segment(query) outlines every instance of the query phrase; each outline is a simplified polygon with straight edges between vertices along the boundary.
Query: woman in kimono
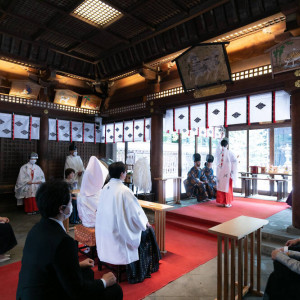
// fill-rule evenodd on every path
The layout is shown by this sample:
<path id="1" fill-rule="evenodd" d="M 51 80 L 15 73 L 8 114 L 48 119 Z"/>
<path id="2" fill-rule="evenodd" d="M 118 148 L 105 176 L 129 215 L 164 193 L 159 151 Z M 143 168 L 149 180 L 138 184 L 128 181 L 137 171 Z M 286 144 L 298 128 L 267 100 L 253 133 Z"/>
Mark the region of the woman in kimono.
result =
<path id="1" fill-rule="evenodd" d="M 207 185 L 206 185 L 208 197 L 209 199 L 216 198 L 216 191 L 217 193 L 216 186 L 216 178 L 213 173 L 212 164 L 214 160 L 214 156 L 209 154 L 206 157 L 206 162 L 204 167 L 202 170 L 202 172 L 207 179 Z"/>
<path id="2" fill-rule="evenodd" d="M 235 183 L 237 176 L 237 165 L 238 161 L 234 153 L 228 149 L 228 139 L 223 139 L 220 144 L 216 151 L 217 171 L 217 191 L 216 202 L 226 207 L 231 207 L 233 199 L 233 183 Z"/>
<path id="3" fill-rule="evenodd" d="M 27 214 L 34 214 L 39 211 L 36 202 L 35 197 L 37 190 L 41 183 L 45 182 L 45 178 L 44 174 L 42 170 L 36 163 L 38 157 L 37 153 L 32 152 L 30 156 L 29 162 L 22 166 L 19 173 L 17 181 L 15 187 L 15 196 L 17 199 L 17 205 L 22 205 L 24 202 L 24 209 Z"/>

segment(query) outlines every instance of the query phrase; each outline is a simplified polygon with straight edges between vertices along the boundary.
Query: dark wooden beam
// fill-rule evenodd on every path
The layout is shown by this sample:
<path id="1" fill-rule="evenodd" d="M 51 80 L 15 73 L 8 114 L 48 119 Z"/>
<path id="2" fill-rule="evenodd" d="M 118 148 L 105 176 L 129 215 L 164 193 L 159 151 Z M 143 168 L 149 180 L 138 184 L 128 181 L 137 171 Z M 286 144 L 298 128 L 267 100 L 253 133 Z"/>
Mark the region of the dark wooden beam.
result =
<path id="1" fill-rule="evenodd" d="M 183 13 L 186 15 L 189 15 L 189 11 L 190 12 L 188 8 L 187 9 L 184 3 L 183 3 L 179 0 L 170 0 L 173 5 Z"/>
<path id="2" fill-rule="evenodd" d="M 140 43 L 145 40 L 151 38 L 167 31 L 177 26 L 197 17 L 209 11 L 230 1 L 231 0 L 222 0 L 217 2 L 213 0 L 209 0 L 200 5 L 198 5 L 195 9 L 191 9 L 190 11 L 190 15 L 188 17 L 176 16 L 158 26 L 155 32 L 149 35 L 149 34 L 143 37 L 142 38 L 138 37 L 131 42 L 129 46 L 133 46 Z M 105 59 L 106 57 L 111 55 L 116 52 L 118 52 L 123 49 L 118 48 L 113 51 L 115 52 L 109 51 L 100 56 L 94 63 L 98 63 L 101 59 Z M 174 19 L 178 20 L 174 22 Z"/>
<path id="3" fill-rule="evenodd" d="M 121 8 L 114 4 L 110 3 L 110 1 L 102 0 L 101 1 L 115 9 L 122 13 L 122 14 L 127 16 L 133 19 L 134 19 L 145 26 L 146 28 L 152 30 L 150 31 L 155 31 L 155 27 L 154 27 L 150 24 L 142 19 L 136 16 L 129 12 L 129 10 L 125 10 Z M 105 29 L 105 26 L 104 27 Z"/>

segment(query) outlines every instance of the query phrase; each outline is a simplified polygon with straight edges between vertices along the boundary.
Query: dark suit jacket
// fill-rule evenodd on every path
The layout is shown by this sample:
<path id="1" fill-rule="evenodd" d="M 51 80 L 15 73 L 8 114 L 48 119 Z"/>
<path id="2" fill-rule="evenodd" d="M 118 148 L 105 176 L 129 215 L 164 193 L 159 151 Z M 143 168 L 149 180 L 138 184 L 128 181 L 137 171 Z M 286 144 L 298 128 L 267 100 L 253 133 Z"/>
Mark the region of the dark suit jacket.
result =
<path id="1" fill-rule="evenodd" d="M 33 227 L 28 234 L 23 252 L 22 265 L 20 273 L 17 294 L 17 300 L 22 299 L 30 300 L 61 299 L 99 299 L 104 290 L 103 282 L 99 280 L 88 281 L 83 278 L 78 259 L 78 252 L 76 243 L 63 229 L 58 223 L 50 219 L 42 218 L 40 222 Z"/>

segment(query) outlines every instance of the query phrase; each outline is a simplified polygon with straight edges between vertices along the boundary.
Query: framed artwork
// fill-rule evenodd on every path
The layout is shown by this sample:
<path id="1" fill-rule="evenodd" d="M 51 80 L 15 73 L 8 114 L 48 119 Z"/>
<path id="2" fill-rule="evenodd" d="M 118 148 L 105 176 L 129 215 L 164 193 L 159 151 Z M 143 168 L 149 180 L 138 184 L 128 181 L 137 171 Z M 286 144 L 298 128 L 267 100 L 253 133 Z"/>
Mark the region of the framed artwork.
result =
<path id="1" fill-rule="evenodd" d="M 175 59 L 177 67 L 185 92 L 190 90 L 197 89 L 231 81 L 231 72 L 227 54 L 225 47 L 225 43 L 204 43 L 193 46 Z"/>
<path id="2" fill-rule="evenodd" d="M 289 71 L 300 68 L 300 37 L 292 37 L 283 42 L 280 43 L 273 47 L 269 49 L 271 61 L 272 69 L 272 73 L 275 74 Z"/>
<path id="3" fill-rule="evenodd" d="M 11 96 L 13 96 L 25 98 L 32 99 L 36 100 L 39 94 L 41 86 L 37 84 L 27 80 L 14 80 L 12 83 L 12 85 L 9 94 Z"/>
<path id="4" fill-rule="evenodd" d="M 102 99 L 98 97 L 95 95 L 83 95 L 82 98 L 81 104 L 81 108 L 91 109 L 95 110 L 99 110 L 101 105 Z"/>
<path id="5" fill-rule="evenodd" d="M 56 92 L 55 96 L 54 103 L 69 106 L 76 106 L 78 98 L 79 95 L 76 93 L 70 90 L 64 89 L 57 89 Z"/>

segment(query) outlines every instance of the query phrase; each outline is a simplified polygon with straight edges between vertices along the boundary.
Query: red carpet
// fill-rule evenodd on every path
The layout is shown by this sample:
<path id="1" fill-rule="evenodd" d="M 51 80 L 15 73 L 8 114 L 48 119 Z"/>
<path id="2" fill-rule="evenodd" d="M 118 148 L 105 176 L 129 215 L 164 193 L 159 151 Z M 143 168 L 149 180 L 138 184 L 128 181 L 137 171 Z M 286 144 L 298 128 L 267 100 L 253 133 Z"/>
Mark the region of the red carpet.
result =
<path id="1" fill-rule="evenodd" d="M 123 289 L 125 300 L 130 300 L 141 299 L 162 287 L 186 273 L 205 263 L 217 255 L 217 244 L 216 237 L 207 235 L 207 229 L 210 227 L 241 215 L 243 215 L 260 218 L 266 218 L 288 207 L 285 203 L 279 203 L 271 201 L 265 201 L 253 199 L 235 198 L 232 208 L 217 207 L 215 201 L 197 204 L 187 207 L 177 209 L 167 213 L 166 244 L 166 248 L 168 252 L 161 261 L 160 267 L 159 271 L 153 274 L 151 279 L 147 279 L 142 283 L 131 285 L 125 281 L 120 283 Z M 0 267 L 0 290 L 1 300 L 11 300 L 15 299 L 19 271 L 21 264 L 19 262 Z M 100 272 L 96 271 L 95 275 L 96 279 L 101 277 Z M 176 218 L 176 226 L 173 223 Z"/>

